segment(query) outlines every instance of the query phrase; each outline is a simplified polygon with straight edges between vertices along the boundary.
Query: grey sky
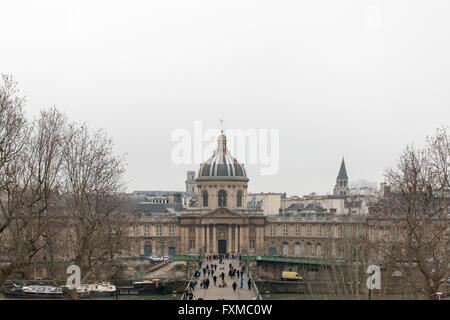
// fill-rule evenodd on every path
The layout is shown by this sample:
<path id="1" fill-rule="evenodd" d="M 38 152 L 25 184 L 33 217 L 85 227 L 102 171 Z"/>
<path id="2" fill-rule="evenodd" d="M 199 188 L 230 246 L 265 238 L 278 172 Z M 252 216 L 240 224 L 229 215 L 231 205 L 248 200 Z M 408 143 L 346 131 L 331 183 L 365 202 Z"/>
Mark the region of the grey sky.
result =
<path id="1" fill-rule="evenodd" d="M 339 169 L 341 157 L 345 156 L 350 181 L 362 179 L 379 182 L 386 167 L 391 166 L 407 143 L 421 143 L 437 127 L 450 124 L 450 4 L 448 0 L 415 1 L 411 0 L 369 1 L 365 0 L 263 1 L 185 1 L 3 1 L 0 10 L 0 72 L 13 74 L 28 99 L 27 112 L 32 117 L 42 108 L 57 104 L 73 121 L 86 121 L 94 128 L 104 128 L 114 140 L 119 153 L 127 153 L 129 189 L 184 189 L 185 171 L 199 166 L 172 165 L 170 155 L 174 143 L 169 140 L 174 129 L 183 128 L 193 130 L 193 121 L 201 120 L 205 128 L 218 127 L 220 117 L 228 128 L 280 129 L 280 172 L 273 176 L 260 176 L 258 166 L 248 166 L 249 192 L 269 191 L 300 195 L 314 191 L 320 193 L 331 192 Z"/>

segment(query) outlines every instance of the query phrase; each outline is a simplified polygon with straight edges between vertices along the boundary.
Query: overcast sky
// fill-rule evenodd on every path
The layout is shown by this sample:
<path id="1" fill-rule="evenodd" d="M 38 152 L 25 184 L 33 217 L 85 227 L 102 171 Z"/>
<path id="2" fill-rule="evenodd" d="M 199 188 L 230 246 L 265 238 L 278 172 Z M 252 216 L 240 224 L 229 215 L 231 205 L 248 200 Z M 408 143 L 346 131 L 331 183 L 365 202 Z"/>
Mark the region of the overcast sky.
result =
<path id="1" fill-rule="evenodd" d="M 250 192 L 283 192 L 300 195 L 312 192 L 323 193 L 332 192 L 342 156 L 346 161 L 350 181 L 363 179 L 380 183 L 386 168 L 393 165 L 405 145 L 414 142 L 420 145 L 437 127 L 450 124 L 450 1 L 377 0 L 249 1 L 175 0 L 153 1 L 38 1 L 2 0 L 0 11 L 0 72 L 14 75 L 22 94 L 27 96 L 27 114 L 33 118 L 41 108 L 57 105 L 74 121 L 87 121 L 92 128 L 104 128 L 113 139 L 118 153 L 126 153 L 128 190 L 184 190 L 185 170 L 198 170 L 198 165 L 176 165 L 171 161 L 172 131 L 182 128 L 193 131 L 194 121 L 201 121 L 204 128 L 219 128 L 219 119 L 224 118 L 226 128 L 280 129 L 280 170 L 276 175 L 261 175 L 259 165 L 247 165 Z"/>

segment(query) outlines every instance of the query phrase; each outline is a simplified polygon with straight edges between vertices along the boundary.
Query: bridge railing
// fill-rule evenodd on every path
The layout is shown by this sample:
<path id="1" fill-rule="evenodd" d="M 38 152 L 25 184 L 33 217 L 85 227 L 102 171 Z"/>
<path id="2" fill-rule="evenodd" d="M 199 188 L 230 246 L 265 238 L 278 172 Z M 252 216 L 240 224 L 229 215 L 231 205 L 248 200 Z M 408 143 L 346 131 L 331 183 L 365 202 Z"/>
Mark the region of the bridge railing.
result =
<path id="1" fill-rule="evenodd" d="M 339 265 L 342 264 L 338 261 L 329 261 L 325 260 L 313 259 L 294 257 L 290 257 L 270 256 L 243 256 L 244 260 L 253 261 L 258 261 L 277 262 L 300 263 L 300 264 L 323 265 Z"/>
<path id="2" fill-rule="evenodd" d="M 175 259 L 172 260 L 185 260 L 183 259 L 199 261 L 203 258 L 200 256 L 191 256 L 187 255 L 185 256 L 174 256 L 171 258 L 178 257 Z M 195 271 L 194 271 L 186 286 L 185 290 L 182 295 L 180 300 L 187 300 L 186 293 L 186 289 L 188 292 L 190 288 L 189 286 L 193 279 L 194 279 Z M 186 257 L 187 258 L 182 258 L 182 257 Z"/>
<path id="3" fill-rule="evenodd" d="M 251 281 L 252 285 L 255 290 L 255 299 L 258 300 L 263 300 L 258 288 L 254 280 L 250 271 L 250 267 L 249 266 L 248 261 L 254 260 L 256 260 L 251 258 L 254 256 L 242 256 L 243 260 L 246 262 L 247 274 L 249 278 Z"/>

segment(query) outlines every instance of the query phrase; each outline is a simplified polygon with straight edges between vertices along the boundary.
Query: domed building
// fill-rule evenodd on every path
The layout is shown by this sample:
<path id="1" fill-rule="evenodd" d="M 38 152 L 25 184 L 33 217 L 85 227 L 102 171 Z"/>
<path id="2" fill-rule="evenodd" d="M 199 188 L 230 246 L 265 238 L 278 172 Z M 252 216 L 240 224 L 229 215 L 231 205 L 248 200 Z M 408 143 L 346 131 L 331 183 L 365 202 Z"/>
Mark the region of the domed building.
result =
<path id="1" fill-rule="evenodd" d="M 227 148 L 227 138 L 222 132 L 217 141 L 217 147 L 213 155 L 207 160 L 201 164 L 196 181 L 199 198 L 198 203 L 200 208 L 214 208 L 223 207 L 240 209 L 244 208 L 246 203 L 248 178 L 243 164 L 231 156 Z"/>
<path id="2" fill-rule="evenodd" d="M 227 147 L 227 139 L 222 130 L 217 140 L 217 146 L 212 156 L 201 164 L 196 178 L 198 197 L 197 208 L 189 208 L 180 212 L 179 222 L 180 234 L 180 251 L 184 253 L 256 253 L 264 250 L 264 232 L 265 218 L 262 210 L 247 210 L 247 188 L 249 180 L 244 165 L 231 155 Z"/>

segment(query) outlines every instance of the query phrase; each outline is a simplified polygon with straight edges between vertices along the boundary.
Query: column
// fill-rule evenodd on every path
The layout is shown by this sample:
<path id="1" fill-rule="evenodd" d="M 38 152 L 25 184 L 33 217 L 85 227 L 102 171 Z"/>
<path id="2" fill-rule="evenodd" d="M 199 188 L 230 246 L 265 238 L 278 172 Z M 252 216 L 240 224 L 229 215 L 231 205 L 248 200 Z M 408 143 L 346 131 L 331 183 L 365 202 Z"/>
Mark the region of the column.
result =
<path id="1" fill-rule="evenodd" d="M 240 249 L 239 244 L 239 225 L 236 225 L 235 228 L 235 244 L 234 253 L 238 253 Z"/>
<path id="2" fill-rule="evenodd" d="M 196 226 L 195 231 L 196 232 L 195 235 L 195 247 L 197 252 L 199 252 L 201 247 L 200 238 L 201 240 L 201 232 L 200 234 L 201 228 L 198 226 Z"/>
<path id="3" fill-rule="evenodd" d="M 188 240 L 186 238 L 186 231 L 185 233 L 186 226 L 182 226 L 180 229 L 181 241 L 181 251 L 182 253 L 186 253 L 187 251 L 187 247 L 186 245 Z M 159 247 L 159 244 L 158 245 Z"/>
<path id="4" fill-rule="evenodd" d="M 185 242 L 186 252 L 188 253 L 190 252 L 189 235 L 190 231 L 190 227 L 186 226 L 188 227 L 185 227 Z"/>
<path id="5" fill-rule="evenodd" d="M 260 253 L 261 251 L 262 246 L 261 239 L 261 228 L 258 226 L 256 226 L 255 229 L 256 234 L 255 245 L 255 251 L 256 255 L 264 255 Z"/>
<path id="6" fill-rule="evenodd" d="M 228 234 L 227 249 L 227 253 L 231 253 L 232 251 L 232 225 L 228 225 Z"/>
<path id="7" fill-rule="evenodd" d="M 207 254 L 210 253 L 210 237 L 209 239 L 210 231 L 210 227 L 208 224 L 206 227 L 206 244 L 205 251 Z"/>
<path id="8" fill-rule="evenodd" d="M 205 230 L 203 225 L 200 225 L 199 232 L 199 250 L 202 250 L 205 244 L 204 245 L 205 240 L 204 238 Z"/>
<path id="9" fill-rule="evenodd" d="M 217 247 L 216 230 L 216 225 L 213 225 L 213 238 L 212 242 L 213 240 L 212 249 L 213 251 L 211 252 L 216 253 L 217 251 Z"/>

